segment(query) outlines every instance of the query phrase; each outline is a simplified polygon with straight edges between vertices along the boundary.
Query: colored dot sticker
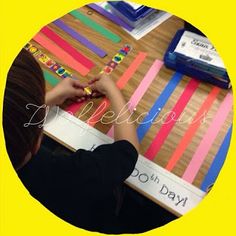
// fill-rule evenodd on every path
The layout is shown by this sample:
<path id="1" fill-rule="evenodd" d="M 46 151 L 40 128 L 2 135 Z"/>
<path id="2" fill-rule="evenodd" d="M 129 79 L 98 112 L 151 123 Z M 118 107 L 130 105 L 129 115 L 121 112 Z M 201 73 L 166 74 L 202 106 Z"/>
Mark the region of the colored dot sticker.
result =
<path id="1" fill-rule="evenodd" d="M 130 45 L 125 45 L 124 51 L 129 52 L 130 52 L 132 48 L 131 47 Z"/>
<path id="2" fill-rule="evenodd" d="M 128 55 L 126 54 L 128 53 L 124 50 L 122 48 L 119 52 L 119 54 L 123 55 L 124 56 Z"/>
<path id="3" fill-rule="evenodd" d="M 55 72 L 60 75 L 64 73 L 65 71 L 65 69 L 64 68 L 60 68 Z"/>
<path id="4" fill-rule="evenodd" d="M 111 73 L 113 69 L 111 67 L 107 66 L 104 68 L 104 72 L 107 74 L 110 74 Z"/>
<path id="5" fill-rule="evenodd" d="M 33 46 L 29 48 L 29 52 L 33 54 L 34 53 L 38 51 L 39 50 L 35 47 Z"/>
<path id="6" fill-rule="evenodd" d="M 44 54 L 41 54 L 39 58 L 37 59 L 43 63 L 47 63 L 45 62 L 49 61 L 49 58 Z"/>
<path id="7" fill-rule="evenodd" d="M 54 65 L 56 63 L 54 61 L 50 59 L 50 60 L 47 61 L 46 64 L 49 68 L 50 67 Z"/>
<path id="8" fill-rule="evenodd" d="M 113 61 L 117 62 L 119 64 L 124 58 L 124 56 L 118 53 L 118 54 L 115 55 L 113 59 Z"/>
<path id="9" fill-rule="evenodd" d="M 121 61 L 121 57 L 117 56 L 113 58 L 115 59 L 115 60 L 119 62 Z"/>
<path id="10" fill-rule="evenodd" d="M 60 67 L 60 65 L 56 64 L 52 67 L 53 72 L 54 71 L 57 71 Z"/>
<path id="11" fill-rule="evenodd" d="M 65 71 L 65 73 L 61 75 L 62 78 L 66 78 L 70 76 L 69 72 Z"/>
<path id="12" fill-rule="evenodd" d="M 117 65 L 118 65 L 115 61 L 111 61 L 106 65 L 113 68 L 114 70 Z"/>

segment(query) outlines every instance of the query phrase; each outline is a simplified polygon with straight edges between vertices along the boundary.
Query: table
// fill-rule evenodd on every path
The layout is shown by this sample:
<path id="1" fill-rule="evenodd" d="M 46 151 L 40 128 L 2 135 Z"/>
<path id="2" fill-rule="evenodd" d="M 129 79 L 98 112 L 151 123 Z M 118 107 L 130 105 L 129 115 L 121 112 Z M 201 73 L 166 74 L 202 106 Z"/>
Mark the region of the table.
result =
<path id="1" fill-rule="evenodd" d="M 197 205 L 205 197 L 205 192 L 200 189 L 201 184 L 209 169 L 232 122 L 233 111 L 231 110 L 228 115 L 215 139 L 198 172 L 192 183 L 189 183 L 181 178 L 190 162 L 206 131 L 209 127 L 223 100 L 229 91 L 221 89 L 209 110 L 204 121 L 197 130 L 191 142 L 183 153 L 180 159 L 170 172 L 165 169 L 166 166 L 182 137 L 183 137 L 189 126 L 188 122 L 176 122 L 173 128 L 160 149 L 157 155 L 152 162 L 143 157 L 147 149 L 156 135 L 157 131 L 161 129 L 163 122 L 154 123 L 142 141 L 140 151 L 140 157 L 132 176 L 125 182 L 133 188 L 177 215 L 182 215 Z M 93 61 L 96 65 L 85 78 L 81 76 L 67 65 L 33 40 L 31 42 L 51 58 L 58 62 L 75 75 L 82 81 L 87 81 L 95 76 L 111 59 L 125 43 L 132 45 L 133 50 L 112 73 L 111 77 L 115 82 L 120 78 L 123 73 L 129 66 L 139 52 L 143 52 L 147 53 L 147 57 L 141 65 L 138 70 L 122 91 L 127 101 L 129 100 L 142 80 L 152 64 L 156 59 L 163 60 L 163 56 L 170 42 L 177 30 L 183 27 L 183 20 L 174 15 L 142 39 L 136 41 L 122 29 L 96 12 L 85 6 L 78 10 L 121 37 L 121 42 L 117 43 L 113 43 L 77 20 L 73 16 L 68 14 L 60 19 L 69 26 L 76 30 L 91 41 L 106 51 L 108 55 L 104 58 L 100 58 L 85 47 L 58 28 L 52 23 L 47 26 Z M 69 104 L 63 104 L 59 113 L 58 119 L 50 122 L 57 111 L 56 109 L 52 110 L 48 119 L 49 121 L 45 128 L 45 133 L 60 143 L 73 150 L 80 148 L 93 148 L 98 144 L 113 142 L 111 138 L 105 135 L 113 124 L 105 125 L 99 122 L 92 128 L 85 123 L 93 113 L 99 105 L 102 98 L 94 100 L 93 108 L 79 119 L 77 118 L 85 105 L 72 116 L 63 110 Z M 167 84 L 175 72 L 162 66 L 158 74 L 138 104 L 132 117 L 135 121 L 142 113 L 149 111 L 152 106 Z M 182 115 L 182 120 L 186 121 L 194 117 L 210 92 L 215 86 L 201 82 L 187 104 Z M 171 110 L 191 79 L 184 75 L 183 77 L 160 113 L 158 117 L 166 117 L 166 113 Z M 83 138 L 79 139 L 81 129 L 86 131 L 86 139 Z M 46 87 L 48 91 L 53 88 L 50 84 L 46 83 Z M 45 66 L 41 67 L 51 73 Z"/>

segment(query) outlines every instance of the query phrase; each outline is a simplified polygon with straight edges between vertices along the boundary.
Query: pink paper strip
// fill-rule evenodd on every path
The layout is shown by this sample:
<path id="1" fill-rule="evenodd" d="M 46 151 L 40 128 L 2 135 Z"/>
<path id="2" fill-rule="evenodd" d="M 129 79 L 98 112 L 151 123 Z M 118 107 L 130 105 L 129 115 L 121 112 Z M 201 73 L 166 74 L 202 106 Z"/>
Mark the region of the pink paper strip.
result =
<path id="1" fill-rule="evenodd" d="M 129 108 L 131 112 L 133 111 L 140 101 L 145 93 L 148 89 L 154 79 L 155 79 L 163 64 L 163 62 L 159 60 L 155 60 L 151 67 L 141 82 L 136 90 L 132 96 L 129 101 Z M 114 135 L 114 129 L 113 125 L 109 131 L 108 131 L 107 135 L 111 137 L 115 136 Z"/>
<path id="2" fill-rule="evenodd" d="M 144 60 L 146 58 L 147 54 L 143 52 L 139 52 L 139 53 L 126 70 L 116 83 L 116 84 L 119 89 L 123 89 L 128 82 L 132 77 Z M 92 126 L 95 126 L 97 122 L 99 122 L 101 118 L 110 106 L 110 103 L 107 98 L 104 98 L 97 109 L 96 110 L 88 120 L 87 123 Z"/>
<path id="3" fill-rule="evenodd" d="M 232 108 L 233 102 L 233 97 L 231 93 L 228 93 L 223 101 L 220 106 L 210 126 L 206 132 L 194 155 L 186 170 L 182 177 L 185 180 L 191 183 L 193 182 L 198 172 L 214 141 L 218 134 L 228 115 Z"/>
<path id="4" fill-rule="evenodd" d="M 66 107 L 65 111 L 66 111 L 71 114 L 74 115 L 80 108 L 84 103 L 85 102 L 81 102 L 77 103 L 78 102 L 74 103 L 73 103 L 67 107 Z"/>

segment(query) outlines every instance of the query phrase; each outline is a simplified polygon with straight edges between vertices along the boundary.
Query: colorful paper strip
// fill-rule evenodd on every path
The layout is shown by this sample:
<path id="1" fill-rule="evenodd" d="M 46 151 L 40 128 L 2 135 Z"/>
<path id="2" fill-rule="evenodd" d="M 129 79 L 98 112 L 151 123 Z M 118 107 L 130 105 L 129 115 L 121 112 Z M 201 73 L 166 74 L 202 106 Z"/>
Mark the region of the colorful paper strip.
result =
<path id="1" fill-rule="evenodd" d="M 192 183 L 194 180 L 200 168 L 212 145 L 228 115 L 232 108 L 233 98 L 231 93 L 228 93 L 223 101 L 220 106 L 210 126 L 206 132 L 197 149 L 193 157 L 183 175 L 182 178 L 188 182 Z"/>
<path id="2" fill-rule="evenodd" d="M 170 171 L 174 168 L 176 164 L 181 157 L 188 145 L 189 145 L 197 130 L 200 126 L 202 122 L 202 118 L 207 114 L 211 106 L 215 100 L 221 89 L 217 87 L 213 87 L 213 88 L 202 105 L 197 113 L 193 119 L 193 120 L 177 147 L 171 157 L 167 164 L 166 169 Z"/>
<path id="3" fill-rule="evenodd" d="M 106 52 L 98 47 L 86 38 L 68 26 L 61 20 L 57 20 L 53 22 L 57 27 L 64 31 L 72 37 L 97 55 L 102 58 L 106 56 L 107 54 Z"/>
<path id="4" fill-rule="evenodd" d="M 156 77 L 160 70 L 163 64 L 163 62 L 159 60 L 155 60 L 154 62 L 141 82 L 136 90 L 132 96 L 129 101 L 130 106 L 130 110 L 133 111 L 136 107 L 153 81 Z"/>
<path id="5" fill-rule="evenodd" d="M 49 51 L 57 57 L 66 64 L 78 72 L 83 76 L 85 76 L 89 73 L 89 69 L 80 63 L 76 61 L 73 57 L 56 45 L 50 40 L 42 34 L 40 33 L 38 33 L 33 39 L 38 43 Z"/>
<path id="6" fill-rule="evenodd" d="M 115 15 L 107 11 L 98 5 L 96 4 L 89 4 L 88 6 L 102 15 L 116 24 L 128 30 L 128 31 L 132 31 L 134 28 L 130 26 L 125 22 Z"/>
<path id="7" fill-rule="evenodd" d="M 109 30 L 105 28 L 91 19 L 80 12 L 76 10 L 73 11 L 69 13 L 82 22 L 82 23 L 91 28 L 105 37 L 110 40 L 116 43 L 120 42 L 121 40 L 121 38 L 120 37 Z"/>
<path id="8" fill-rule="evenodd" d="M 128 82 L 132 77 L 142 63 L 145 59 L 147 55 L 147 54 L 143 52 L 139 52 L 139 53 L 130 65 L 119 79 L 116 84 L 119 89 L 123 89 Z M 97 109 L 95 111 L 87 122 L 89 125 L 94 126 L 101 118 L 110 106 L 110 102 L 105 98 L 104 98 Z"/>
<path id="9" fill-rule="evenodd" d="M 35 46 L 30 43 L 27 43 L 24 48 L 30 52 L 35 58 L 37 60 L 52 71 L 62 78 L 64 79 L 64 78 L 68 77 L 72 77 L 72 74 L 59 64 L 53 60 L 40 50 Z"/>
<path id="10" fill-rule="evenodd" d="M 81 107 L 84 103 L 85 102 L 75 102 L 77 103 L 73 103 L 65 108 L 65 112 L 66 111 L 71 114 L 74 115 Z"/>
<path id="11" fill-rule="evenodd" d="M 132 62 L 127 69 L 120 78 L 117 82 L 117 84 L 116 84 L 119 89 L 123 89 L 138 69 L 145 59 L 148 53 L 140 52 L 138 54 Z"/>
<path id="12" fill-rule="evenodd" d="M 150 128 L 153 122 L 158 116 L 163 108 L 167 102 L 169 98 L 179 83 L 183 76 L 183 75 L 177 72 L 176 72 L 168 83 L 165 88 L 157 99 L 156 101 L 148 113 L 148 115 L 144 118 L 142 122 L 137 129 L 137 135 L 140 143 Z"/>
<path id="13" fill-rule="evenodd" d="M 191 98 L 195 91 L 198 87 L 200 82 L 198 80 L 192 79 L 191 79 L 185 88 L 179 99 L 174 107 L 164 122 L 160 130 L 156 135 L 150 146 L 146 152 L 144 156 L 151 160 L 153 160 L 161 148 L 161 147 L 165 141 L 175 124 L 177 120 L 181 114 Z M 173 113 L 174 115 L 174 120 L 173 117 Z"/>
<path id="14" fill-rule="evenodd" d="M 55 86 L 61 81 L 59 80 L 52 75 L 48 72 L 44 70 L 43 72 L 45 80 L 52 86 L 54 87 Z"/>
<path id="15" fill-rule="evenodd" d="M 132 112 L 138 104 L 142 98 L 145 93 L 148 89 L 151 84 L 156 77 L 161 68 L 163 64 L 163 62 L 159 60 L 155 60 L 154 62 L 141 82 L 136 90 L 132 96 L 129 101 L 129 110 Z M 108 136 L 113 137 L 114 135 L 114 127 L 112 127 L 107 134 Z"/>
<path id="16" fill-rule="evenodd" d="M 56 33 L 46 26 L 41 29 L 41 31 L 42 33 L 55 43 L 64 50 L 76 60 L 80 63 L 84 65 L 86 67 L 91 70 L 95 65 L 94 63 L 82 54 L 76 49 L 73 47 L 58 35 Z"/>
<path id="17" fill-rule="evenodd" d="M 232 131 L 232 126 L 231 126 L 228 131 L 218 152 L 214 159 L 212 164 L 209 170 L 202 183 L 201 188 L 203 191 L 207 192 L 209 187 L 211 187 L 214 183 L 216 180 L 223 165 L 226 158 L 230 143 Z"/>

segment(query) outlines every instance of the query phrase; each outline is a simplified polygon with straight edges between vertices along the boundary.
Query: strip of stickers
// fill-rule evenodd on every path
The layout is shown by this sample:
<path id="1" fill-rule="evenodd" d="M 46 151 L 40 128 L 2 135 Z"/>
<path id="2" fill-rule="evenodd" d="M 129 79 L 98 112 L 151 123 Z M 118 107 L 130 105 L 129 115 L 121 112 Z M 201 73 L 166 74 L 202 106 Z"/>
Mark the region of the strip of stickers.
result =
<path id="1" fill-rule="evenodd" d="M 32 54 L 36 59 L 47 67 L 55 73 L 62 78 L 71 77 L 72 77 L 72 74 L 59 64 L 53 60 L 51 59 L 45 54 L 41 51 L 35 46 L 30 43 L 27 43 L 24 48 Z"/>
<path id="2" fill-rule="evenodd" d="M 112 59 L 103 69 L 100 73 L 104 73 L 109 74 L 116 68 L 118 64 L 120 64 L 123 60 L 128 54 L 132 49 L 130 45 L 126 44 L 123 48 L 119 50 L 119 51 Z"/>
<path id="3" fill-rule="evenodd" d="M 73 78 L 72 73 L 67 70 L 62 66 L 60 64 L 53 60 L 31 43 L 27 43 L 24 48 L 32 54 L 36 59 L 47 67 L 55 73 L 62 78 L 66 78 L 69 77 Z M 132 49 L 131 45 L 125 44 L 123 48 L 121 48 L 118 52 L 106 66 L 101 70 L 100 74 L 104 73 L 109 75 L 124 59 L 130 52 Z M 90 87 L 87 87 L 83 89 L 87 95 L 91 95 L 92 91 Z"/>
<path id="4" fill-rule="evenodd" d="M 112 72 L 124 59 L 130 52 L 132 49 L 133 48 L 129 45 L 127 44 L 122 48 L 118 51 L 118 52 L 106 66 L 101 70 L 100 74 L 102 74 L 104 73 L 108 75 L 112 73 Z M 87 95 L 91 95 L 92 93 L 92 91 L 90 87 L 87 87 L 83 90 L 85 91 Z"/>

